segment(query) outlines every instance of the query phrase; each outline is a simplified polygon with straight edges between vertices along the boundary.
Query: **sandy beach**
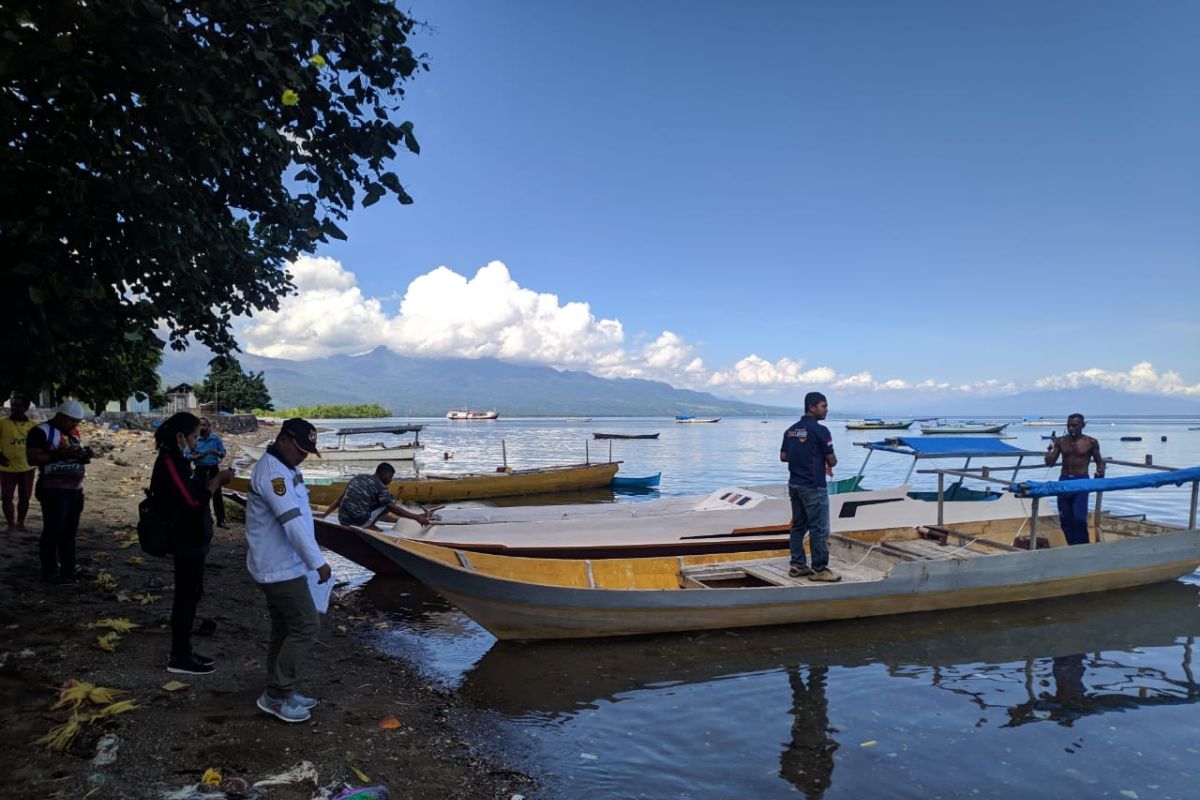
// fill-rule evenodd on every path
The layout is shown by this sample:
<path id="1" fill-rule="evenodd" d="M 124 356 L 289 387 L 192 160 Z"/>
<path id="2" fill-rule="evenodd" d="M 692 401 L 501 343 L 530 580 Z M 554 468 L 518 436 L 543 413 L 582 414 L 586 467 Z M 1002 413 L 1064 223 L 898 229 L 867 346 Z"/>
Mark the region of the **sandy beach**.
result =
<path id="1" fill-rule="evenodd" d="M 197 619 L 216 623 L 212 637 L 194 637 L 195 650 L 216 659 L 217 672 L 206 676 L 171 675 L 166 670 L 173 579 L 171 561 L 144 555 L 135 541 L 136 508 L 154 461 L 149 433 L 107 430 L 85 423 L 81 439 L 98 453 L 88 472 L 78 546 L 78 565 L 93 577 L 74 587 L 48 586 L 38 581 L 39 508 L 33 502 L 26 532 L 0 533 L 0 697 L 6 723 L 0 731 L 0 774 L 5 775 L 3 794 L 10 797 L 172 798 L 236 796 L 240 780 L 251 786 L 291 770 L 296 780 L 251 789 L 251 795 L 278 798 L 334 797 L 347 786 L 386 786 L 393 798 L 510 798 L 532 789 L 529 778 L 476 754 L 470 741 L 478 734 L 470 714 L 459 710 L 454 693 L 429 685 L 409 665 L 377 653 L 367 645 L 370 634 L 388 623 L 351 593 L 335 595 L 307 669 L 304 690 L 321 700 L 311 722 L 287 726 L 254 707 L 263 683 L 269 622 L 263 597 L 246 572 L 242 515 L 230 504 L 229 530 L 216 530 Z M 136 708 L 83 723 L 71 743 L 60 753 L 33 742 L 71 719 L 71 709 L 54 709 L 61 685 L 74 679 L 120 691 Z M 88 627 L 101 620 L 123 618 L 139 626 L 115 637 L 111 653 L 97 643 L 112 629 Z M 87 718 L 108 705 L 85 703 L 75 712 Z M 211 784 L 201 796 L 200 783 L 208 770 Z M 238 436 L 224 436 L 231 453 Z"/>

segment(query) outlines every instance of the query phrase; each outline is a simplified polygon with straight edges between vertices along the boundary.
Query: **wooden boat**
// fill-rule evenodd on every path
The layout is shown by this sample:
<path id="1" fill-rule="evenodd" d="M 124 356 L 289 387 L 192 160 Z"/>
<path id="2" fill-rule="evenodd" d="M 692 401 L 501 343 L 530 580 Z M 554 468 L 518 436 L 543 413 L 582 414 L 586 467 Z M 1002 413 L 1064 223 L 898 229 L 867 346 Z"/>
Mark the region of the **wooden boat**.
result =
<path id="1" fill-rule="evenodd" d="M 1012 423 L 991 423 L 971 421 L 952 421 L 938 420 L 932 425 L 920 425 L 922 434 L 991 434 L 1000 433 Z"/>
<path id="2" fill-rule="evenodd" d="M 1038 416 L 1039 417 L 1024 417 L 1022 420 L 1022 425 L 1027 426 L 1040 426 L 1044 427 L 1055 426 L 1062 426 L 1066 423 L 1061 419 L 1054 420 Z"/>
<path id="3" fill-rule="evenodd" d="M 691 416 L 676 416 L 675 419 L 676 423 L 687 424 L 716 423 L 720 422 L 720 418 L 698 418 Z"/>
<path id="4" fill-rule="evenodd" d="M 485 412 L 481 411 L 474 411 L 466 408 L 450 410 L 446 415 L 447 420 L 469 420 L 473 421 L 482 420 L 496 420 L 499 416 L 498 412 L 494 410 Z"/>
<path id="5" fill-rule="evenodd" d="M 652 475 L 640 477 L 614 476 L 611 485 L 612 489 L 641 490 L 648 489 L 656 487 L 660 484 L 661 472 Z"/>
<path id="6" fill-rule="evenodd" d="M 337 444 L 330 446 L 321 446 L 321 461 L 342 462 L 360 461 L 364 462 L 409 461 L 414 460 L 416 452 L 424 447 L 419 440 L 419 433 L 425 426 L 418 425 L 365 426 L 338 428 L 331 432 L 337 437 Z M 347 443 L 348 437 L 367 435 L 387 435 L 402 436 L 409 433 L 415 434 L 413 440 L 405 444 L 386 446 L 381 442 L 366 446 L 354 446 Z M 271 441 L 267 441 L 257 445 L 238 445 L 244 452 L 255 460 L 262 457 Z"/>
<path id="7" fill-rule="evenodd" d="M 1039 547 L 1038 500 L 1077 490 L 1103 492 L 1187 482 L 1200 486 L 1200 467 L 1142 475 L 1076 481 L 1013 484 L 1024 497 L 1032 499 L 1031 519 L 988 525 L 882 529 L 865 540 L 837 534 L 830 536 L 831 566 L 844 577 L 840 583 L 818 583 L 788 576 L 787 551 L 617 559 L 537 559 L 473 552 L 364 531 L 364 535 L 414 576 L 452 602 L 499 639 L 583 638 L 800 623 L 969 607 L 1098 592 L 1173 580 L 1200 567 L 1200 531 L 1195 528 L 1195 505 L 1187 528 L 1097 514 L 1096 542 L 1083 546 Z M 1033 549 L 1019 549 L 1010 543 L 1025 529 Z"/>
<path id="8" fill-rule="evenodd" d="M 419 477 L 398 478 L 389 483 L 389 490 L 401 502 L 434 503 L 581 490 L 608 486 L 619 468 L 619 462 L 603 462 L 522 469 L 500 469 L 491 473 L 427 473 Z M 314 471 L 303 476 L 313 505 L 328 505 L 341 496 L 350 477 Z M 248 489 L 248 474 L 236 475 L 229 485 L 229 490 L 243 492 Z"/>
<path id="9" fill-rule="evenodd" d="M 414 539 L 468 550 L 534 557 L 626 557 L 656 555 L 687 555 L 786 548 L 791 511 L 786 486 L 724 488 L 701 497 L 667 497 L 640 503 L 535 506 L 508 508 L 483 507 L 438 509 L 432 525 L 424 528 L 407 519 L 380 526 L 388 537 Z M 1025 458 L 1033 455 L 1041 465 L 1041 452 L 1023 450 L 992 438 L 925 439 L 915 437 L 863 444 L 869 451 L 864 467 L 876 450 L 912 459 L 904 484 L 880 490 L 862 490 L 863 473 L 842 480 L 829 499 L 832 531 L 858 536 L 861 532 L 890 527 L 970 523 L 1028 518 L 1028 504 L 1011 493 L 975 489 L 961 481 L 942 485 L 940 491 L 912 491 L 908 481 L 918 464 L 944 460 L 961 461 L 966 468 L 974 458 L 1016 462 L 1015 467 L 993 467 L 997 474 L 1017 474 Z M 315 524 L 327 543 L 344 540 L 350 548 L 361 544 L 361 531 L 318 516 Z"/>
<path id="10" fill-rule="evenodd" d="M 593 432 L 594 439 L 620 439 L 624 440 L 645 439 L 658 439 L 660 433 L 646 434 L 631 434 L 607 433 Z"/>
<path id="11" fill-rule="evenodd" d="M 847 430 L 907 430 L 913 424 L 913 420 L 904 421 L 900 420 L 889 421 L 880 419 L 871 418 L 860 420 L 851 420 L 846 422 L 845 426 Z"/>

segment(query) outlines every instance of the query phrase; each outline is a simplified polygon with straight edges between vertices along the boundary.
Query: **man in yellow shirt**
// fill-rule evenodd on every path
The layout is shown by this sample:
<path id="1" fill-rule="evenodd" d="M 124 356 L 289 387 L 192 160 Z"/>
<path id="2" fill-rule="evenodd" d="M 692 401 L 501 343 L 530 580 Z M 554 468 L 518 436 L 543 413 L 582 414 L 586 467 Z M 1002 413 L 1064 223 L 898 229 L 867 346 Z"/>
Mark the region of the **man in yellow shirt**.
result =
<path id="1" fill-rule="evenodd" d="M 25 520 L 30 504 L 35 471 L 26 458 L 26 439 L 28 432 L 36 424 L 26 416 L 31 403 L 24 395 L 15 392 L 11 395 L 9 417 L 0 419 L 0 497 L 7 530 L 25 531 Z M 18 497 L 15 509 L 13 504 L 14 494 Z"/>

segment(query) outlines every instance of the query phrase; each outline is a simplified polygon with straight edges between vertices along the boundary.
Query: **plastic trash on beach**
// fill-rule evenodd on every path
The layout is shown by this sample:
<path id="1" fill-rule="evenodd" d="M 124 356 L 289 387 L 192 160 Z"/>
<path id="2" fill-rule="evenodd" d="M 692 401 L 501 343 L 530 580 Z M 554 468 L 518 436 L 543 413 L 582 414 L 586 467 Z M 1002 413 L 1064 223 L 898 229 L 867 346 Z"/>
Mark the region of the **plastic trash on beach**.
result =
<path id="1" fill-rule="evenodd" d="M 389 797 L 389 790 L 385 787 L 381 785 L 367 787 L 347 787 L 343 790 L 329 799 L 331 800 L 387 800 Z"/>

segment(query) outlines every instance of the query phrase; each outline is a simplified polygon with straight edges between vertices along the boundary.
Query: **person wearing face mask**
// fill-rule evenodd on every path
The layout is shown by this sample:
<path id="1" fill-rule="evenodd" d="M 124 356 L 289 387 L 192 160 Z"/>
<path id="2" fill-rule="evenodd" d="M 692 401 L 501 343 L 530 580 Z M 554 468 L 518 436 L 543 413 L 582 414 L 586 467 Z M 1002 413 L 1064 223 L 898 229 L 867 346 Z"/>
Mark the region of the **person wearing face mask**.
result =
<path id="1" fill-rule="evenodd" d="M 195 449 L 201 420 L 188 412 L 180 412 L 167 419 L 155 432 L 157 455 L 150 482 L 151 495 L 159 509 L 171 519 L 170 551 L 174 561 L 175 592 L 171 616 L 171 650 L 168 661 L 167 672 L 200 675 L 212 673 L 215 669 L 213 660 L 192 651 L 190 639 L 199 601 L 203 593 L 203 577 L 205 561 L 212 537 L 212 522 L 208 509 L 209 500 L 234 474 L 228 468 L 213 473 L 194 471 L 187 454 Z"/>
<path id="2" fill-rule="evenodd" d="M 1059 480 L 1063 481 L 1088 479 L 1089 460 L 1096 463 L 1095 478 L 1104 478 L 1105 466 L 1097 439 L 1082 434 L 1086 423 L 1083 415 L 1077 413 L 1069 416 L 1066 424 L 1067 435 L 1054 438 L 1045 456 L 1046 466 L 1053 466 L 1061 455 L 1063 460 L 1062 469 Z M 1088 492 L 1058 495 L 1057 503 L 1061 529 L 1069 545 L 1088 544 L 1090 540 L 1088 529 Z"/>
<path id="3" fill-rule="evenodd" d="M 195 468 L 196 473 L 208 478 L 220 472 L 220 462 L 228 454 L 219 436 L 211 431 L 211 422 L 202 416 L 199 420 L 199 434 L 193 451 L 188 454 Z M 227 528 L 222 492 L 218 491 L 212 495 L 212 510 L 216 527 Z"/>

